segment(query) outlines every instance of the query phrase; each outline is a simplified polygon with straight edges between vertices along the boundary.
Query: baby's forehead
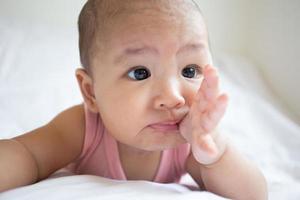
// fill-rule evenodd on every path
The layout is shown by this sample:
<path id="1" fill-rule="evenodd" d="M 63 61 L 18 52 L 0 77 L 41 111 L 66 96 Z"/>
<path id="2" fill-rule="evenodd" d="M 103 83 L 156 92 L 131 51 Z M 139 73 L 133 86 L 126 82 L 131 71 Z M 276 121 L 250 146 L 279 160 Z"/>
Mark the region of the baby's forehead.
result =
<path id="1" fill-rule="evenodd" d="M 189 23 L 191 24 L 195 22 L 202 26 L 206 29 L 206 28 L 201 12 L 195 3 L 191 0 L 98 0 L 103 4 L 97 6 L 98 11 L 96 15 L 97 19 L 97 36 L 101 35 L 105 38 L 112 35 L 111 33 L 120 31 L 119 26 L 126 26 L 130 24 L 138 26 L 144 25 L 145 26 L 150 26 L 154 24 L 162 22 L 166 22 L 172 25 L 177 24 Z"/>
<path id="2" fill-rule="evenodd" d="M 81 13 L 79 19 L 80 49 L 81 58 L 83 65 L 89 66 L 95 55 L 101 52 L 103 53 L 107 51 L 107 47 L 111 47 L 110 42 L 116 38 L 115 36 L 120 37 L 121 25 L 125 30 L 129 28 L 129 24 L 139 26 L 139 31 L 143 28 L 142 25 L 148 25 L 148 33 L 159 29 L 158 22 L 167 26 L 162 26 L 162 30 L 168 27 L 176 28 L 176 25 L 181 24 L 189 24 L 188 26 L 195 30 L 193 24 L 199 23 L 198 26 L 206 33 L 206 27 L 201 12 L 196 3 L 192 0 L 88 0 Z"/>
<path id="3" fill-rule="evenodd" d="M 109 21 L 109 19 L 113 19 L 117 17 L 132 14 L 137 14 L 146 15 L 151 13 L 154 14 L 164 13 L 170 16 L 174 16 L 178 17 L 182 16 L 186 16 L 196 11 L 198 14 L 202 14 L 197 4 L 192 0 L 89 0 L 95 2 L 94 5 L 96 7 L 97 13 L 96 17 L 101 21 Z"/>

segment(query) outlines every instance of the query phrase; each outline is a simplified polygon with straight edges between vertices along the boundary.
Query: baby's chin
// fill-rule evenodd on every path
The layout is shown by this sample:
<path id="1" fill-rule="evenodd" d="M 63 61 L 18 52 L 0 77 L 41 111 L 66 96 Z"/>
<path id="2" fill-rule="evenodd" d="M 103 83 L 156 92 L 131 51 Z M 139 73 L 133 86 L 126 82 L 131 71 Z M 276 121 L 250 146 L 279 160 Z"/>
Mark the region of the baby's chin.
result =
<path id="1" fill-rule="evenodd" d="M 145 151 L 162 151 L 164 150 L 178 147 L 179 145 L 187 143 L 187 142 L 179 133 L 177 134 L 175 136 L 175 134 L 168 136 L 160 137 L 156 137 L 142 141 L 139 142 L 135 147 Z"/>

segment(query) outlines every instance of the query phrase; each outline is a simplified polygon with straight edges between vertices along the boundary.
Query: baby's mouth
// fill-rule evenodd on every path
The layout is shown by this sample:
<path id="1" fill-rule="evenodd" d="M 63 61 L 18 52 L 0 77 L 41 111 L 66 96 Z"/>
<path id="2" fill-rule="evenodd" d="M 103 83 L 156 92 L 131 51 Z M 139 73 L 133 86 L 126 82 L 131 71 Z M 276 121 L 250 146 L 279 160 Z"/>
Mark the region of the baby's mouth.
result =
<path id="1" fill-rule="evenodd" d="M 161 132 L 170 131 L 178 131 L 179 129 L 179 127 L 180 121 L 170 121 L 168 122 L 162 122 L 151 124 L 150 123 L 149 127 L 158 131 L 163 131 Z"/>

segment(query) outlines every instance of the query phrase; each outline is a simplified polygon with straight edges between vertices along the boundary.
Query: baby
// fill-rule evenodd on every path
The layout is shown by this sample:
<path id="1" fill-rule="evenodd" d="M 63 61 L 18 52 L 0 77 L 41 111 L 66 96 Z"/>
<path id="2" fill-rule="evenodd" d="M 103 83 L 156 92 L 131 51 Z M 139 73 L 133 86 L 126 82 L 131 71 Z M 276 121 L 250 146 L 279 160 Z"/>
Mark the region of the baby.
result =
<path id="1" fill-rule="evenodd" d="M 200 189 L 206 190 L 228 198 L 237 199 L 267 199 L 266 181 L 260 171 L 249 161 L 244 158 L 216 128 L 226 109 L 228 100 L 228 95 L 219 93 L 219 80 L 216 70 L 213 66 L 208 41 L 208 34 L 202 14 L 194 1 L 188 0 L 89 0 L 82 10 L 79 18 L 80 50 L 81 63 L 84 68 L 76 70 L 76 77 L 85 103 L 70 108 L 62 112 L 46 125 L 15 138 L 0 141 L 0 191 L 30 184 L 46 178 L 55 171 L 65 167 L 77 174 L 89 174 L 121 180 L 145 180 L 163 183 L 178 182 L 183 174 L 189 173 L 198 184 Z"/>

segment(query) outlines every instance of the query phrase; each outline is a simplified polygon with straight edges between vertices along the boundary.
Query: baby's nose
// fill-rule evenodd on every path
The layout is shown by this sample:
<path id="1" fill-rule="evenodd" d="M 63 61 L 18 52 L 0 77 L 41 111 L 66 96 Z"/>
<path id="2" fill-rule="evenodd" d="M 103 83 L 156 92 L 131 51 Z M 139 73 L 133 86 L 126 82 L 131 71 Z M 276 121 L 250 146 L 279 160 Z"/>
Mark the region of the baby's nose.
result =
<path id="1" fill-rule="evenodd" d="M 168 109 L 179 108 L 185 105 L 185 99 L 182 94 L 180 82 L 176 79 L 175 78 L 173 79 L 164 79 L 158 82 L 155 87 L 155 91 L 154 106 L 156 109 Z"/>

